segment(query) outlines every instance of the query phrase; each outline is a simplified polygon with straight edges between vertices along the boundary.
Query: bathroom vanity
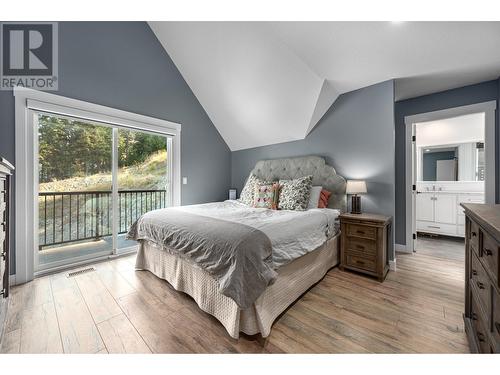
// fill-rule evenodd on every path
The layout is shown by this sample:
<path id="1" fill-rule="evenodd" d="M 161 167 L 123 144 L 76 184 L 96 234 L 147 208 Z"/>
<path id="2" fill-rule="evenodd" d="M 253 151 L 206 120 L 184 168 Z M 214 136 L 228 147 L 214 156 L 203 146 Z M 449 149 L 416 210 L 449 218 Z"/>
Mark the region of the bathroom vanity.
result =
<path id="1" fill-rule="evenodd" d="M 419 182 L 417 186 L 416 209 L 417 219 L 416 223 L 417 231 L 426 233 L 437 234 L 460 237 L 464 237 L 465 233 L 465 217 L 462 203 L 485 203 L 484 189 L 483 184 L 475 182 L 460 182 Z"/>

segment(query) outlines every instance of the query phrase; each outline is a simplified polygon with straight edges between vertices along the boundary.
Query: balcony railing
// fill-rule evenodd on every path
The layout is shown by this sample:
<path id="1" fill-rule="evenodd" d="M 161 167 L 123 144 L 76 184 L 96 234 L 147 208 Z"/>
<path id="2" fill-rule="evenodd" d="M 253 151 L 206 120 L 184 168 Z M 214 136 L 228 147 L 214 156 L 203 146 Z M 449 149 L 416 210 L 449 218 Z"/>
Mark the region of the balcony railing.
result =
<path id="1" fill-rule="evenodd" d="M 76 192 L 39 192 L 39 250 L 47 246 L 62 244 L 85 240 L 96 239 L 112 235 L 113 212 L 112 207 L 112 191 L 80 191 Z M 126 233 L 131 224 L 143 214 L 154 209 L 164 208 L 168 205 L 167 190 L 124 190 L 118 192 L 118 234 Z"/>

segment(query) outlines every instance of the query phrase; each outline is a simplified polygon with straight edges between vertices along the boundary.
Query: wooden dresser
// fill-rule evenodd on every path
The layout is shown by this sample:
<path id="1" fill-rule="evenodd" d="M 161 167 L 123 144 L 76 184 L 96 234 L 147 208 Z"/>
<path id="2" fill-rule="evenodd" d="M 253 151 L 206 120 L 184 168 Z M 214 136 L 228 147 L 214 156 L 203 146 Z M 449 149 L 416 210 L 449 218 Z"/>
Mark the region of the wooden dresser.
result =
<path id="1" fill-rule="evenodd" d="M 0 339 L 2 336 L 4 323 L 7 311 L 7 300 L 9 293 L 9 240 L 10 230 L 9 226 L 10 218 L 10 191 L 11 183 L 10 179 L 14 169 L 12 165 L 7 161 L 0 157 L 0 242 Z"/>
<path id="2" fill-rule="evenodd" d="M 388 253 L 388 246 L 391 230 L 391 218 L 386 216 L 365 213 L 357 214 L 344 213 L 340 215 L 341 231 L 341 261 L 340 268 L 357 271 L 368 275 L 377 277 L 379 281 L 383 281 L 389 269 L 387 253 Z"/>
<path id="3" fill-rule="evenodd" d="M 464 319 L 466 332 L 469 340 L 471 351 L 475 353 L 500 353 L 500 223 L 500 205 L 470 204 L 462 204 L 465 210 L 466 220 L 466 258 L 465 281 L 465 308 Z"/>

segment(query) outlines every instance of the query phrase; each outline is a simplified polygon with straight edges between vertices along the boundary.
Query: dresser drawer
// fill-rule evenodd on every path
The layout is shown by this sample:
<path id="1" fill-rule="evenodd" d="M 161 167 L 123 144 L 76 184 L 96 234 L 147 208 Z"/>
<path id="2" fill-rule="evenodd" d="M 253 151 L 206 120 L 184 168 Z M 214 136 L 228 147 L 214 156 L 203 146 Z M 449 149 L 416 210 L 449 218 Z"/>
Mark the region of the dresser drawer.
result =
<path id="1" fill-rule="evenodd" d="M 474 334 L 479 347 L 480 353 L 492 353 L 495 351 L 489 341 L 488 328 L 488 321 L 484 317 L 478 303 L 477 302 L 473 295 L 471 301 L 471 315 L 472 325 L 474 329 Z"/>
<path id="2" fill-rule="evenodd" d="M 490 297 L 490 290 L 491 288 L 489 279 L 487 274 L 484 268 L 479 260 L 476 255 L 472 252 L 471 259 L 471 264 L 470 281 L 472 294 L 476 294 L 483 307 L 483 312 L 486 313 L 490 311 L 491 302 Z"/>
<path id="3" fill-rule="evenodd" d="M 347 235 L 349 236 L 368 239 L 372 239 L 375 240 L 377 236 L 377 228 L 363 225 L 349 223 L 349 224 L 345 225 L 347 226 Z"/>
<path id="4" fill-rule="evenodd" d="M 476 253 L 477 254 L 479 254 L 478 249 L 479 251 L 479 228 L 477 224 L 474 221 L 470 220 L 470 231 L 468 235 L 469 237 L 469 243 L 470 245 Z"/>
<path id="5" fill-rule="evenodd" d="M 499 244 L 490 236 L 486 232 L 481 232 L 482 238 L 479 254 L 483 261 L 487 270 L 492 278 L 494 284 L 498 286 L 499 270 Z"/>
<path id="6" fill-rule="evenodd" d="M 372 272 L 376 272 L 376 260 L 370 259 L 360 256 L 350 254 L 346 254 L 346 264 L 351 267 L 357 268 L 365 270 Z"/>
<path id="7" fill-rule="evenodd" d="M 492 328 L 492 336 L 496 345 L 496 352 L 500 352 L 500 294 L 495 291 L 493 293 L 493 303 Z"/>
<path id="8" fill-rule="evenodd" d="M 352 237 L 347 237 L 345 247 L 346 253 L 350 253 L 355 255 L 360 254 L 364 257 L 372 259 L 375 259 L 377 252 L 377 248 L 375 240 L 370 240 L 362 238 Z"/>
<path id="9" fill-rule="evenodd" d="M 471 302 L 471 314 L 472 326 L 474 329 L 474 334 L 476 337 L 476 342 L 478 343 L 481 353 L 489 353 L 488 342 L 488 333 L 486 328 L 488 325 L 488 323 L 484 316 L 482 311 L 476 299 L 472 295 Z"/>
<path id="10" fill-rule="evenodd" d="M 457 226 L 454 224 L 448 224 L 432 222 L 422 221 L 417 221 L 417 230 L 423 232 L 429 233 L 446 234 L 455 235 L 457 230 L 456 229 Z"/>

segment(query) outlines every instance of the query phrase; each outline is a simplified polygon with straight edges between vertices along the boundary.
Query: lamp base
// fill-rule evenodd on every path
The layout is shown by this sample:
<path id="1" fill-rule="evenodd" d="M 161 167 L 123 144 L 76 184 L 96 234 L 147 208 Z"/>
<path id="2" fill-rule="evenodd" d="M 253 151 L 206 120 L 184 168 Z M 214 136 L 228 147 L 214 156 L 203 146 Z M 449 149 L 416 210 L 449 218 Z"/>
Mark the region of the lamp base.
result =
<path id="1" fill-rule="evenodd" d="M 351 214 L 361 214 L 361 197 L 358 195 L 353 195 L 352 198 L 351 210 Z"/>

